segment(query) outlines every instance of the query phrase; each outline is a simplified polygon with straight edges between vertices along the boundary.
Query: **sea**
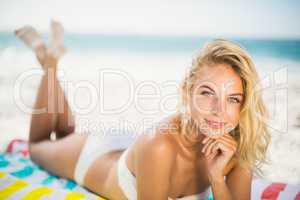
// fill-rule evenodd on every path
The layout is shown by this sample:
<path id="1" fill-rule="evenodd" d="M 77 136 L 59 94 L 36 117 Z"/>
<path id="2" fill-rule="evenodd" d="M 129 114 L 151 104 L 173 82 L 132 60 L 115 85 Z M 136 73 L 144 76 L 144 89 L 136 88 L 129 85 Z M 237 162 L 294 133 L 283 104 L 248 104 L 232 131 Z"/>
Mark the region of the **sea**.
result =
<path id="1" fill-rule="evenodd" d="M 204 44 L 217 38 L 210 37 L 184 36 L 131 35 L 111 34 L 66 33 L 65 38 L 66 54 L 60 59 L 58 67 L 58 78 L 67 97 L 76 119 L 76 132 L 100 132 L 111 127 L 124 128 L 133 128 L 137 134 L 149 129 L 159 121 L 175 112 L 179 97 L 179 89 L 181 81 L 190 68 L 192 61 Z M 269 111 L 268 127 L 271 133 L 272 137 L 267 156 L 270 163 L 263 165 L 263 171 L 266 179 L 291 183 L 300 183 L 300 56 L 300 39 L 286 39 L 223 37 L 227 39 L 236 42 L 246 49 L 251 56 L 255 64 L 261 80 L 263 97 Z M 13 32 L 0 32 L 0 150 L 4 150 L 6 145 L 14 138 L 28 139 L 31 113 L 37 111 L 32 109 L 41 77 L 43 72 L 33 52 L 14 36 Z M 50 43 L 48 34 L 42 34 L 44 41 Z"/>

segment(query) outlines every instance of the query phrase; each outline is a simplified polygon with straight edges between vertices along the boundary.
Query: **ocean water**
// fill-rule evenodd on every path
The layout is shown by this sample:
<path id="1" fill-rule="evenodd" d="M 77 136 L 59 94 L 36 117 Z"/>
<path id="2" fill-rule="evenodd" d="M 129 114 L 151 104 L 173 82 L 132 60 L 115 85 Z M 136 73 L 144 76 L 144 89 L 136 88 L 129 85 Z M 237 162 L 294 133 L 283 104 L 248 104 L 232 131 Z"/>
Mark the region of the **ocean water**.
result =
<path id="1" fill-rule="evenodd" d="M 154 36 L 132 35 L 114 35 L 92 34 L 72 34 L 66 34 L 65 41 L 66 46 L 77 52 L 92 52 L 102 50 L 109 51 L 132 52 L 136 53 L 141 52 L 144 54 L 155 53 L 180 54 L 185 53 L 190 54 L 199 49 L 203 44 L 217 38 L 206 37 L 172 36 Z M 299 61 L 300 59 L 300 39 L 258 39 L 236 38 L 225 38 L 237 42 L 241 45 L 246 48 L 249 53 L 253 56 L 264 57 L 272 57 L 288 59 Z M 7 32 L 0 32 L 0 50 L 10 47 L 14 47 L 23 49 L 24 45 L 12 34 Z M 48 40 L 48 34 L 43 34 L 44 39 Z"/>
<path id="2" fill-rule="evenodd" d="M 171 114 L 175 111 L 178 98 L 178 87 L 185 73 L 191 64 L 192 58 L 204 44 L 214 38 L 194 37 L 157 36 L 81 34 L 68 34 L 64 37 L 68 53 L 59 61 L 59 72 L 58 77 L 64 89 L 76 118 L 76 132 L 92 131 L 97 132 L 112 126 L 134 128 L 137 133 L 141 132 L 152 124 Z M 270 164 L 262 166 L 267 179 L 295 183 L 300 183 L 300 102 L 300 84 L 298 80 L 300 73 L 300 40 L 286 40 L 226 38 L 237 42 L 247 49 L 253 59 L 263 83 L 263 93 L 270 115 L 268 124 L 272 135 L 272 141 L 268 153 Z M 29 129 L 31 108 L 34 102 L 42 71 L 33 53 L 11 33 L 0 33 L 0 64 L 1 68 L 0 79 L 0 146 L 1 150 L 11 138 L 27 138 Z M 44 34 L 44 39 L 48 41 L 48 36 Z"/>

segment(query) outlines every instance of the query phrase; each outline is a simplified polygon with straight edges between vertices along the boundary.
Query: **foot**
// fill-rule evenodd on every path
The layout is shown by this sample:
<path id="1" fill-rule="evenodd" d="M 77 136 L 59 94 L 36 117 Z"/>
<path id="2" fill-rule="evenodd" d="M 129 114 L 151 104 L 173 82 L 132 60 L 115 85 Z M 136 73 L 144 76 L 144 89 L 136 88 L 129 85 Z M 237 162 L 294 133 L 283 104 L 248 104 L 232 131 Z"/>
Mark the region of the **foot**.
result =
<path id="1" fill-rule="evenodd" d="M 35 52 L 38 60 L 44 70 L 48 70 L 49 68 L 54 69 L 55 69 L 56 72 L 56 68 L 59 58 L 62 57 L 66 50 L 63 44 L 64 35 L 64 31 L 62 26 L 59 22 L 55 21 L 51 21 L 51 31 L 50 44 L 47 48 L 42 39 L 42 38 L 34 28 L 30 26 L 25 26 L 15 31 L 16 36 L 19 38 L 29 47 Z"/>
<path id="2" fill-rule="evenodd" d="M 66 52 L 66 50 L 63 43 L 64 39 L 64 30 L 62 26 L 59 22 L 52 20 L 51 23 L 51 35 L 50 44 L 48 49 L 48 53 L 52 55 L 58 59 L 63 56 Z"/>
<path id="3" fill-rule="evenodd" d="M 42 66 L 46 55 L 46 47 L 41 37 L 38 33 L 33 27 L 29 26 L 25 26 L 15 31 L 15 35 L 20 39 L 30 48 L 36 53 L 37 58 Z"/>

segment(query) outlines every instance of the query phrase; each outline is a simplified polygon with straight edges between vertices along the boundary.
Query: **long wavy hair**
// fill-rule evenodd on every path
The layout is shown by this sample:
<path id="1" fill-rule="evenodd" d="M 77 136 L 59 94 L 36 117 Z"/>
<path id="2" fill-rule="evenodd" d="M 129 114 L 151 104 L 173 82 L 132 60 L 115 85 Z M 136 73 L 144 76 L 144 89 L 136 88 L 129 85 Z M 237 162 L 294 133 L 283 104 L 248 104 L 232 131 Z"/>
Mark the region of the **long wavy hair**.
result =
<path id="1" fill-rule="evenodd" d="M 217 39 L 206 44 L 197 55 L 193 58 L 192 65 L 182 82 L 180 88 L 180 100 L 178 106 L 178 110 L 180 122 L 180 134 L 185 134 L 187 138 L 192 128 L 190 109 L 191 90 L 194 84 L 197 80 L 197 73 L 201 67 L 205 65 L 212 66 L 216 64 L 227 64 L 233 68 L 235 72 L 239 75 L 242 81 L 244 93 L 244 100 L 241 109 L 239 123 L 230 133 L 236 140 L 238 144 L 236 155 L 237 160 L 244 166 L 253 171 L 258 175 L 262 175 L 261 164 L 267 162 L 266 157 L 266 152 L 271 138 L 267 126 L 267 111 L 262 98 L 260 80 L 254 64 L 251 58 L 244 48 L 237 44 L 227 40 Z"/>

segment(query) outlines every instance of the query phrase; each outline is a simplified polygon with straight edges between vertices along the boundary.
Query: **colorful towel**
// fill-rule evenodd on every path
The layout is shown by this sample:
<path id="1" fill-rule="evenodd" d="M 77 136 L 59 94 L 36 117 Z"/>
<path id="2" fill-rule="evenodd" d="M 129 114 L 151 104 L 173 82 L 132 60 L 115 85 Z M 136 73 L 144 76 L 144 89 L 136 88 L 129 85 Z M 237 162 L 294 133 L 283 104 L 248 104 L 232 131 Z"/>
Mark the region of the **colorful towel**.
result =
<path id="1" fill-rule="evenodd" d="M 64 179 L 51 174 L 39 166 L 32 162 L 29 156 L 27 142 L 22 140 L 13 140 L 8 146 L 5 153 L 0 153 L 0 200 L 5 199 L 16 199 L 29 200 L 36 199 L 75 200 L 83 200 L 87 199 L 92 200 L 104 200 L 104 199 L 92 193 L 86 189 L 78 185 L 73 180 Z"/>
<path id="2" fill-rule="evenodd" d="M 16 199 L 29 200 L 39 199 L 43 200 L 47 199 L 64 200 L 83 200 L 87 199 L 94 200 L 106 200 L 98 196 L 97 196 L 86 189 L 76 184 L 74 181 L 58 177 L 51 174 L 39 166 L 32 162 L 29 156 L 27 141 L 15 139 L 8 146 L 6 152 L 0 154 L 0 200 L 12 200 Z M 251 200 L 300 200 L 300 185 L 294 185 L 282 183 L 276 183 L 260 179 L 254 179 L 252 185 Z M 211 195 L 208 200 L 214 200 Z"/>

